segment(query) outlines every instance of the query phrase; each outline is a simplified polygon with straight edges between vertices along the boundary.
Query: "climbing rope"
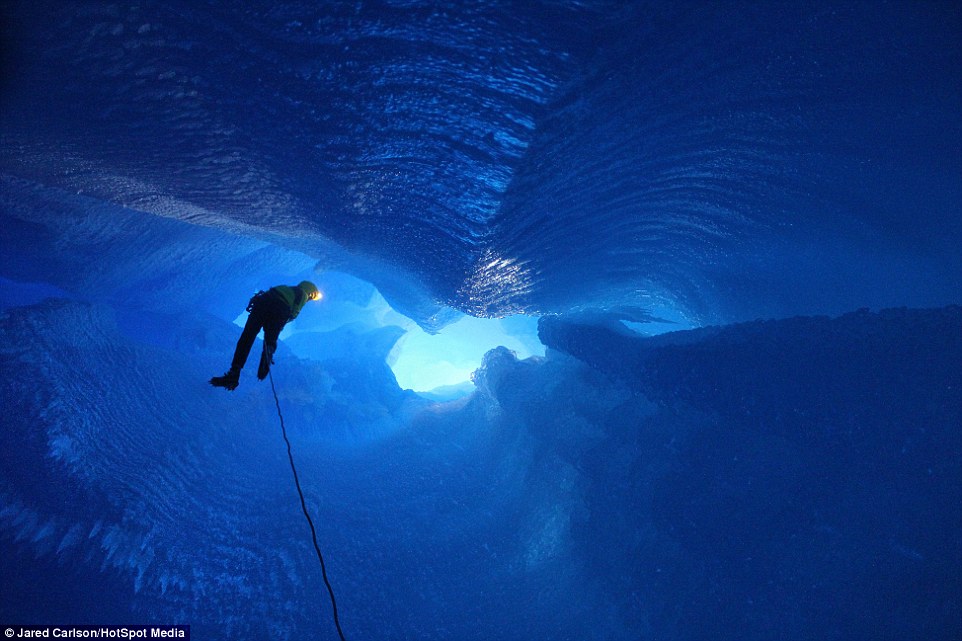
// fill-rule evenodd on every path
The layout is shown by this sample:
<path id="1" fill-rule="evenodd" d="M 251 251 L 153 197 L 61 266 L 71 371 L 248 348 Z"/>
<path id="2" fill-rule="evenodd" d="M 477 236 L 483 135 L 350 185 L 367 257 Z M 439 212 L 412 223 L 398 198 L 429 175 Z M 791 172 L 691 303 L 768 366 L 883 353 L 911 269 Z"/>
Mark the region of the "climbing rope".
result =
<path id="1" fill-rule="evenodd" d="M 346 641 L 339 622 L 337 606 L 333 590 L 328 578 L 324 559 L 318 544 L 315 527 L 306 505 L 305 498 L 299 480 L 292 453 L 291 444 L 287 435 L 272 374 L 270 374 L 270 380 L 284 440 L 287 446 L 287 451 L 295 483 L 300 499 L 302 509 L 310 527 L 314 547 L 321 566 L 323 579 L 329 593 L 332 605 L 334 622 L 341 641 Z"/>

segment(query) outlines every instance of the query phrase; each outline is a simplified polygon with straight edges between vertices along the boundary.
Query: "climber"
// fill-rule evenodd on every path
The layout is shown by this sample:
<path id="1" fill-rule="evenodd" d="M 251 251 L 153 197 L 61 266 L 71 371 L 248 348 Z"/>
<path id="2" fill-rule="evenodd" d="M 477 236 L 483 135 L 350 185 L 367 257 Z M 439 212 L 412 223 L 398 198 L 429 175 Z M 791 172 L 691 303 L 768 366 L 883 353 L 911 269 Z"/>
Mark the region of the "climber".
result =
<path id="1" fill-rule="evenodd" d="M 240 373 L 246 362 L 255 338 L 262 328 L 264 332 L 264 345 L 258 370 L 258 379 L 262 380 L 267 377 L 276 347 L 279 334 L 288 321 L 295 319 L 307 301 L 320 299 L 322 295 L 314 283 L 307 281 L 303 281 L 296 286 L 278 285 L 265 292 L 258 292 L 249 302 L 247 309 L 250 313 L 236 347 L 230 370 L 222 376 L 210 378 L 210 385 L 233 390 L 238 386 Z"/>

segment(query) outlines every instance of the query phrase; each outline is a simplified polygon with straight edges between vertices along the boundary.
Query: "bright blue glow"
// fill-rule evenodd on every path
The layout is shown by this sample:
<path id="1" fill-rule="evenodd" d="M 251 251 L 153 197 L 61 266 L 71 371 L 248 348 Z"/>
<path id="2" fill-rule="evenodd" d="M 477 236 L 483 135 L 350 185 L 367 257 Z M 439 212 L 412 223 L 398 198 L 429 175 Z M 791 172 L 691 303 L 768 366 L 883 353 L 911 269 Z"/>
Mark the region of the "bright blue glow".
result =
<path id="1" fill-rule="evenodd" d="M 466 316 L 434 335 L 428 334 L 409 321 L 408 333 L 401 338 L 389 358 L 389 362 L 401 387 L 418 391 L 428 391 L 445 386 L 457 385 L 469 381 L 471 373 L 479 366 L 485 353 L 501 345 L 515 352 L 520 359 L 536 355 L 544 356 L 544 346 L 537 340 L 537 318 L 524 316 L 507 319 L 485 319 Z"/>
<path id="2" fill-rule="evenodd" d="M 484 354 L 500 345 L 515 352 L 519 359 L 537 355 L 543 356 L 546 350 L 538 338 L 537 331 L 538 318 L 533 316 L 514 316 L 502 319 L 490 319 L 465 316 L 434 334 L 427 333 L 412 320 L 395 311 L 376 290 L 366 308 L 356 308 L 356 313 L 366 323 L 372 323 L 378 326 L 399 326 L 408 332 L 399 339 L 387 359 L 401 388 L 422 392 L 469 383 L 472 372 L 480 366 Z"/>

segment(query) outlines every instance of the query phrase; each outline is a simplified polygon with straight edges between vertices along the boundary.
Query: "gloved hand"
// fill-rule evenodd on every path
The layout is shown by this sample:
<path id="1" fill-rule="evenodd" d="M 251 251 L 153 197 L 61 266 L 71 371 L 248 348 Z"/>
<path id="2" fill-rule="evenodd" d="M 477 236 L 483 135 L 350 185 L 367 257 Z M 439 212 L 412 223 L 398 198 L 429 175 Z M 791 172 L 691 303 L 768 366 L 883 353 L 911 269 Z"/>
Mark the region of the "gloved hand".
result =
<path id="1" fill-rule="evenodd" d="M 269 345 L 265 342 L 261 357 L 257 375 L 259 380 L 262 380 L 267 377 L 271 366 L 273 363 L 273 355 L 276 345 Z"/>

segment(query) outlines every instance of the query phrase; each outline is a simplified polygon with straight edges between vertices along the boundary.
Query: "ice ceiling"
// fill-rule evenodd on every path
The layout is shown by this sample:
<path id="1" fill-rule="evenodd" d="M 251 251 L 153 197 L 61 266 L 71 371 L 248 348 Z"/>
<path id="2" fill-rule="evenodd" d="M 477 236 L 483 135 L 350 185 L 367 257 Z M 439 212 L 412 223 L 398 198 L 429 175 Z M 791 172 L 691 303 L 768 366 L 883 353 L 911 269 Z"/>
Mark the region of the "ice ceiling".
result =
<path id="1" fill-rule="evenodd" d="M 372 283 L 393 308 L 432 333 L 466 313 L 475 316 L 607 313 L 632 324 L 663 315 L 694 324 L 806 313 L 838 313 L 864 306 L 945 304 L 960 291 L 960 99 L 958 12 L 933 5 L 869 7 L 843 4 L 544 2 L 447 2 L 173 2 L 5 3 L 0 168 L 4 182 L 4 277 L 107 298 L 121 294 L 131 307 L 199 310 L 232 320 L 249 293 L 278 279 L 337 270 Z M 86 251 L 102 246 L 101 261 L 89 261 Z"/>

